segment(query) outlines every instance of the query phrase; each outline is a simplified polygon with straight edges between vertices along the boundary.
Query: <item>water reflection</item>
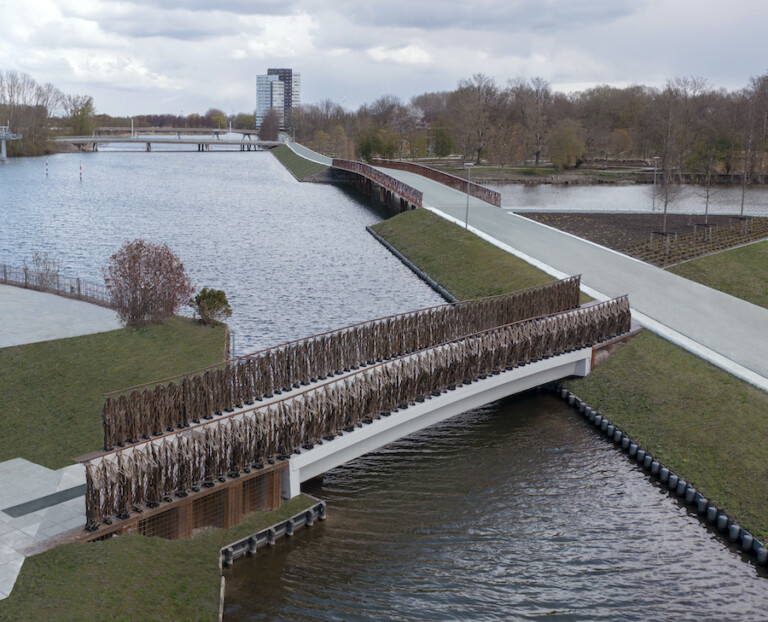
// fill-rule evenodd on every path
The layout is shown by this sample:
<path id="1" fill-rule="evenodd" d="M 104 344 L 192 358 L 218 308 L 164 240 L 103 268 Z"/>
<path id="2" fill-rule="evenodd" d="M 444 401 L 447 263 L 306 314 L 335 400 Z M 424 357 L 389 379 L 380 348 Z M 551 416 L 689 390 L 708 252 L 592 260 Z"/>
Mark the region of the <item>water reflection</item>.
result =
<path id="1" fill-rule="evenodd" d="M 586 424 L 558 400 L 533 393 L 473 411 L 386 447 L 327 474 L 322 485 L 308 491 L 328 501 L 328 520 L 248 559 L 239 560 L 227 573 L 226 619 L 344 620 L 367 619 L 425 620 L 468 619 L 660 619 L 701 617 L 708 619 L 758 618 L 768 604 L 768 587 L 754 567 L 744 562 L 632 464 L 589 430 Z"/>

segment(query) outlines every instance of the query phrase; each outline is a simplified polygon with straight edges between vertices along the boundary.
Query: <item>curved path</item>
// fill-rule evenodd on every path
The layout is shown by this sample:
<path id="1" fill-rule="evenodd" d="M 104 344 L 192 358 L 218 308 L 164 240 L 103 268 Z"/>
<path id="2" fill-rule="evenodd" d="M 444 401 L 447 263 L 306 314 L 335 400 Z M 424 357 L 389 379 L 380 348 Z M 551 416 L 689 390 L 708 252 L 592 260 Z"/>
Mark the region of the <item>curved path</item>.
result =
<path id="1" fill-rule="evenodd" d="M 469 204 L 469 229 L 491 242 L 527 260 L 555 276 L 582 274 L 583 289 L 592 296 L 602 299 L 628 294 L 635 319 L 644 326 L 754 385 L 768 392 L 768 310 L 614 251 L 472 198 Z M 424 206 L 463 226 L 467 207 L 467 195 L 412 173 L 390 169 L 380 170 L 422 191 L 424 195 Z"/>

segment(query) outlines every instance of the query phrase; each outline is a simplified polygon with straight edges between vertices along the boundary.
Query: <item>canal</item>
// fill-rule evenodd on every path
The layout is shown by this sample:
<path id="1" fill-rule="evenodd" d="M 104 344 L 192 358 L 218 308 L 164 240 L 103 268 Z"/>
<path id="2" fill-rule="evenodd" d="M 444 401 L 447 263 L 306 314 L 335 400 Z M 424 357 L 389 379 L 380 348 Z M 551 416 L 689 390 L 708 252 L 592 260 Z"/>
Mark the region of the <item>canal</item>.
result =
<path id="1" fill-rule="evenodd" d="M 759 573 L 592 431 L 560 401 L 533 392 L 472 411 L 332 471 L 308 491 L 328 501 L 328 520 L 227 570 L 226 620 L 500 619 L 761 619 L 768 604 L 768 585 Z M 65 272 L 98 281 L 101 268 L 123 241 L 137 237 L 168 243 L 181 257 L 195 285 L 225 289 L 233 306 L 232 324 L 239 354 L 362 320 L 435 304 L 441 300 L 370 237 L 363 227 L 383 217 L 352 194 L 334 187 L 298 183 L 267 153 L 104 152 L 15 160 L 0 168 L 0 262 L 19 265 L 37 250 L 58 257 Z M 578 196 L 561 192 L 544 207 L 555 209 L 589 202 L 581 187 Z M 599 188 L 600 204 L 609 203 L 604 191 L 613 191 L 616 204 L 627 202 L 624 188 Z"/>

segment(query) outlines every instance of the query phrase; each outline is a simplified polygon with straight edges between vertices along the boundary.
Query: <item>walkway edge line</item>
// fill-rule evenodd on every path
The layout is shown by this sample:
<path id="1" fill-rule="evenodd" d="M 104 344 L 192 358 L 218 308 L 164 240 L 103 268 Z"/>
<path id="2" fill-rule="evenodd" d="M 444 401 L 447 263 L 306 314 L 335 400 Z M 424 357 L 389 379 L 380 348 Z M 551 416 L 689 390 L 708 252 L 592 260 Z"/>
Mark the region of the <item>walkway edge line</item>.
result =
<path id="1" fill-rule="evenodd" d="M 632 315 L 641 325 L 678 346 L 759 389 L 768 392 L 768 379 L 663 324 L 636 310 L 631 308 Z M 561 279 L 571 276 L 556 269 L 508 245 L 478 229 L 471 226 L 467 227 L 479 237 L 540 269 L 546 273 L 556 278 Z M 610 298 L 604 294 L 582 283 L 581 290 L 597 300 L 604 301 Z M 430 206 L 425 208 L 453 223 L 464 227 L 464 222 Z"/>
<path id="2" fill-rule="evenodd" d="M 403 263 L 407 267 L 436 292 L 450 303 L 454 303 L 459 302 L 459 300 L 409 260 L 400 252 L 388 242 L 373 230 L 370 226 L 366 226 L 366 230 L 381 244 Z"/>

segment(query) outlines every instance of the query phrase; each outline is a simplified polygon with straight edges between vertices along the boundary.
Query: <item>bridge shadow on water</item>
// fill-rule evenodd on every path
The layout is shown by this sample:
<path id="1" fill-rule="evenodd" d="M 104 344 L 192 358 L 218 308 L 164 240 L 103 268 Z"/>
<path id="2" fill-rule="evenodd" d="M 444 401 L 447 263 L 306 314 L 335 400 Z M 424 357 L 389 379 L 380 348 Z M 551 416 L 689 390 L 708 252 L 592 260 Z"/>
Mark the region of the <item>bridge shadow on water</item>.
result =
<path id="1" fill-rule="evenodd" d="M 532 391 L 467 412 L 398 441 L 336 469 L 305 487 L 309 493 L 328 501 L 328 520 L 270 549 L 264 549 L 225 572 L 227 583 L 225 619 L 509 619 L 547 614 L 562 619 L 665 619 L 680 613 L 718 617 L 753 616 L 768 603 L 768 590 L 755 567 L 746 564 L 664 491 L 649 484 L 646 475 L 592 431 L 567 405 L 549 395 Z M 669 598 L 669 587 L 674 586 L 676 599 Z"/>

